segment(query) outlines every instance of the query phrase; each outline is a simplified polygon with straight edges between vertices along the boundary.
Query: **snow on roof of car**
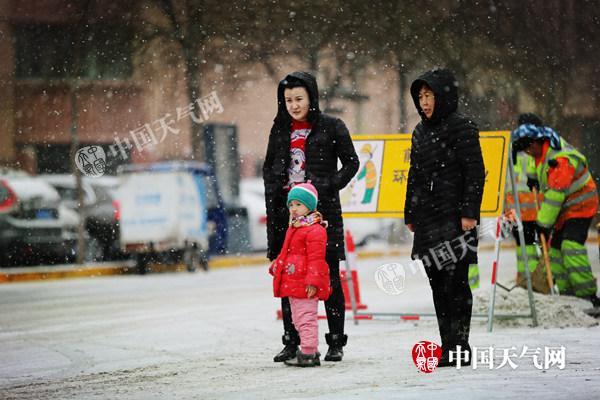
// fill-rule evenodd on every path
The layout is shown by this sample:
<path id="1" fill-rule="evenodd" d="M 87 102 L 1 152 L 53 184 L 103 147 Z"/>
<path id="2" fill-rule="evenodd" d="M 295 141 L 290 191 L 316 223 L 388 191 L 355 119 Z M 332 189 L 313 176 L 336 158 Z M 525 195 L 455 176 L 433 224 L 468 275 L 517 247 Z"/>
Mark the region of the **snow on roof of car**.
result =
<path id="1" fill-rule="evenodd" d="M 85 180 L 93 186 L 101 186 L 107 189 L 113 189 L 117 187 L 119 183 L 119 177 L 110 175 L 109 176 L 105 175 L 100 177 L 85 177 Z"/>
<path id="2" fill-rule="evenodd" d="M 123 166 L 119 168 L 118 173 L 119 174 L 135 172 L 154 172 L 177 171 L 199 172 L 205 174 L 212 174 L 212 169 L 208 164 L 191 161 L 166 161 L 162 162 L 139 164 L 132 164 Z"/>
<path id="3" fill-rule="evenodd" d="M 76 181 L 75 176 L 70 174 L 42 174 L 37 177 L 53 185 L 58 185 L 66 187 L 75 187 Z"/>
<path id="4" fill-rule="evenodd" d="M 24 171 L 6 167 L 0 167 L 0 177 L 24 177 L 31 176 L 26 172 Z"/>
<path id="5" fill-rule="evenodd" d="M 0 176 L 0 178 L 6 180 L 9 186 L 19 198 L 26 199 L 37 197 L 41 197 L 47 200 L 54 201 L 58 201 L 60 198 L 58 192 L 48 183 L 43 180 L 28 174 L 22 171 L 19 171 L 23 173 L 8 174 Z"/>

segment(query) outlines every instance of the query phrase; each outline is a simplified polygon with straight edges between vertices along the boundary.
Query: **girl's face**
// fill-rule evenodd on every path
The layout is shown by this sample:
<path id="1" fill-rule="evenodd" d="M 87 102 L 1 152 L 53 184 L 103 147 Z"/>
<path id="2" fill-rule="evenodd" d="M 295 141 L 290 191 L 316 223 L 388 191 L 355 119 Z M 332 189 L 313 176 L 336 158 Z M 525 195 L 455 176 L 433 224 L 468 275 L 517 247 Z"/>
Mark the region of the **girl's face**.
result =
<path id="1" fill-rule="evenodd" d="M 309 96 L 307 90 L 303 87 L 296 87 L 291 89 L 287 88 L 284 91 L 284 95 L 286 106 L 288 112 L 292 118 L 298 121 L 306 121 L 308 114 L 310 105 Z"/>
<path id="2" fill-rule="evenodd" d="M 425 115 L 429 120 L 433 114 L 434 110 L 435 103 L 435 99 L 433 91 L 427 86 L 423 86 L 419 92 L 419 104 Z"/>
<path id="3" fill-rule="evenodd" d="M 307 215 L 309 213 L 309 209 L 303 204 L 296 200 L 292 200 L 289 205 L 290 215 L 294 218 Z"/>

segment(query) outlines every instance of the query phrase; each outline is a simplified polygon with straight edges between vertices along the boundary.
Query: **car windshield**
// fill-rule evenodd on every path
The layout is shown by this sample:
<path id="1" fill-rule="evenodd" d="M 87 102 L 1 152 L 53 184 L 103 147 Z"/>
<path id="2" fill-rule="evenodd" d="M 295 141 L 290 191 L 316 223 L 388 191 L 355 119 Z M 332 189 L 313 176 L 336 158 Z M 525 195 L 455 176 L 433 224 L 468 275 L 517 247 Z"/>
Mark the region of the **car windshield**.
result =
<path id="1" fill-rule="evenodd" d="M 74 188 L 69 187 L 55 186 L 56 189 L 60 196 L 62 200 L 73 201 L 77 201 L 77 190 Z"/>

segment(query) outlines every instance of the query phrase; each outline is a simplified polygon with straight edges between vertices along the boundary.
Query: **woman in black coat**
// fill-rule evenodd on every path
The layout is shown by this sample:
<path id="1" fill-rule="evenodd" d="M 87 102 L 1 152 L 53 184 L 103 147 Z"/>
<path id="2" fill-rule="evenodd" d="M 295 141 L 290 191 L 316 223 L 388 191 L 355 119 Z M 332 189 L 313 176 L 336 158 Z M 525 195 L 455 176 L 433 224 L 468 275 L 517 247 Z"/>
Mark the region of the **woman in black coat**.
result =
<path id="1" fill-rule="evenodd" d="M 291 138 L 292 118 L 286 107 L 285 91 L 297 88 L 305 88 L 309 98 L 308 114 L 305 122 L 310 124 L 310 130 L 305 140 L 303 174 L 305 181 L 311 181 L 318 191 L 319 199 L 317 208 L 328 223 L 327 231 L 328 237 L 326 259 L 329 264 L 332 293 L 325 305 L 330 333 L 325 335 L 329 350 L 325 357 L 325 361 L 341 361 L 343 354 L 342 347 L 347 343 L 347 337 L 344 333 L 345 303 L 339 275 L 339 261 L 345 259 L 343 225 L 339 195 L 339 191 L 346 186 L 358 170 L 359 161 L 347 128 L 342 120 L 321 113 L 316 79 L 307 72 L 295 72 L 286 76 L 278 85 L 278 111 L 270 133 L 268 147 L 263 168 L 267 216 L 268 258 L 273 261 L 280 252 L 288 225 L 289 217 L 286 201 L 291 179 Z M 279 362 L 295 357 L 299 342 L 298 334 L 292 323 L 290 306 L 288 298 L 282 298 L 284 333 L 283 338 L 284 348 L 273 360 Z M 338 160 L 343 164 L 338 171 Z"/>
<path id="2" fill-rule="evenodd" d="M 411 84 L 411 95 L 422 120 L 413 131 L 405 212 L 405 222 L 414 235 L 412 258 L 422 260 L 429 278 L 438 321 L 443 351 L 440 366 L 451 365 L 448 359 L 449 353 L 459 346 L 470 355 L 469 336 L 472 305 L 472 295 L 468 281 L 468 266 L 477 262 L 477 233 L 476 226 L 480 218 L 480 208 L 484 184 L 485 172 L 479 140 L 479 130 L 473 121 L 457 112 L 458 98 L 457 83 L 450 70 L 436 69 L 423 74 Z"/>

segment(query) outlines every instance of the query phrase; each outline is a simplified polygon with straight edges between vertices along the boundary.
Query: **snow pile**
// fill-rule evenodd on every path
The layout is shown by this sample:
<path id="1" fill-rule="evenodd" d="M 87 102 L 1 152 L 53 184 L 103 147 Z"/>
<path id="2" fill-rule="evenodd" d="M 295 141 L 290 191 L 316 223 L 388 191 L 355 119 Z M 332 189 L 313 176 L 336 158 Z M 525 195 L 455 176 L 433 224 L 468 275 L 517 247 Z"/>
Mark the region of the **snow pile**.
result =
<path id="1" fill-rule="evenodd" d="M 553 296 L 540 294 L 533 292 L 539 327 L 547 328 L 590 327 L 598 325 L 599 321 L 583 312 L 592 306 L 589 301 L 570 296 Z M 524 289 L 518 287 L 509 292 L 498 288 L 496 292 L 495 314 L 530 314 L 528 292 Z M 489 295 L 489 290 L 478 290 L 473 293 L 473 313 L 488 313 Z M 513 327 L 523 327 L 532 325 L 532 318 L 514 318 L 506 319 L 494 318 L 494 325 Z"/>

